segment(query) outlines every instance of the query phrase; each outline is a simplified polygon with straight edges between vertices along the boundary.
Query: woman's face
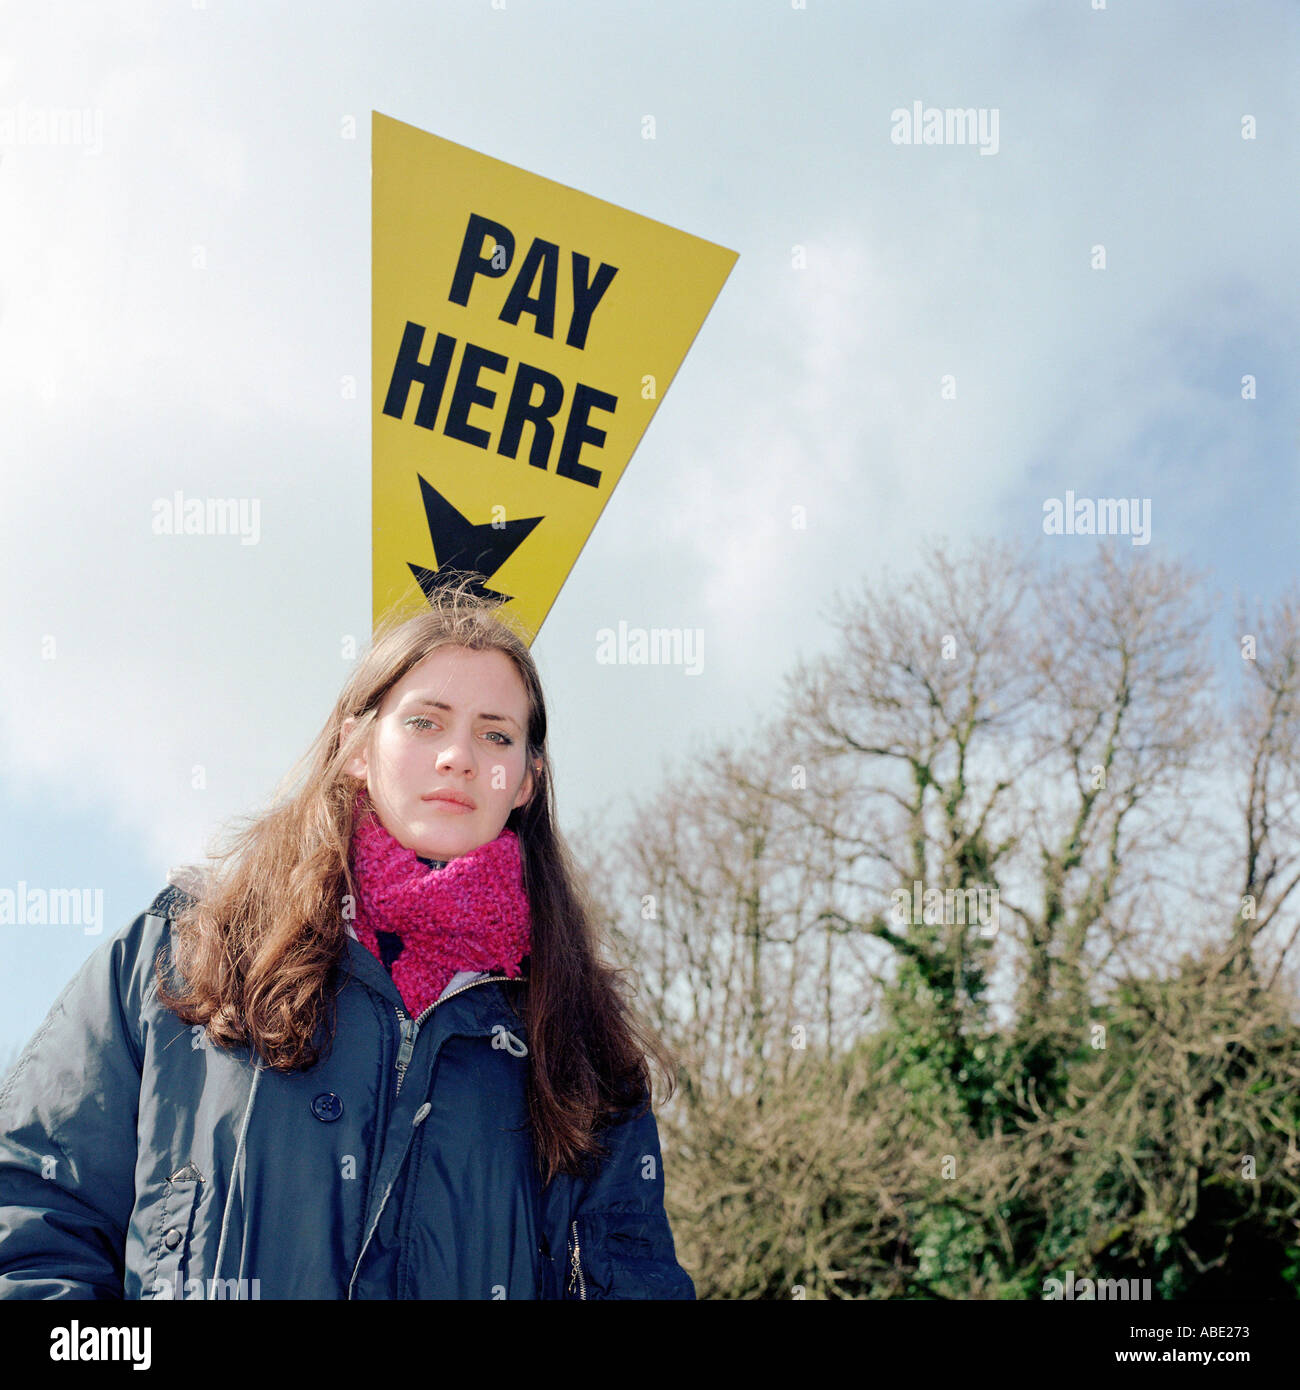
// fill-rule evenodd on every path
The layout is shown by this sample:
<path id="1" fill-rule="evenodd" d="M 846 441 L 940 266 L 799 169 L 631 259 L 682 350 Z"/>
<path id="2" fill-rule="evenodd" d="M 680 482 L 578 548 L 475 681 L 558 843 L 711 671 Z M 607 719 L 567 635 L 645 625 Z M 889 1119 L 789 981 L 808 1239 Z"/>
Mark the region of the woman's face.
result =
<path id="1" fill-rule="evenodd" d="M 533 770 L 527 766 L 526 743 L 529 709 L 526 688 L 512 660 L 501 650 L 475 651 L 458 647 L 441 647 L 410 670 L 385 696 L 369 735 L 368 747 L 347 763 L 346 771 L 363 780 L 381 823 L 398 842 L 425 858 L 451 860 L 499 837 L 511 810 L 526 803 L 533 789 Z M 435 798 L 435 793 L 452 793 L 469 806 Z M 343 723 L 344 737 L 356 721 L 350 716 Z"/>

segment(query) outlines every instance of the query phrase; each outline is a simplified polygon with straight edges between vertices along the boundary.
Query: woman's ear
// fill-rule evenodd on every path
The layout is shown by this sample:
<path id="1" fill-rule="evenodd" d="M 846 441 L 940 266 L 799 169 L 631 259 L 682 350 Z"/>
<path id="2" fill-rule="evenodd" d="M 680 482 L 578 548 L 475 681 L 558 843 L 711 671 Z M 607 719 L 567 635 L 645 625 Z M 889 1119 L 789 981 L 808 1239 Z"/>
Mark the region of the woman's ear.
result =
<path id="1" fill-rule="evenodd" d="M 364 747 L 358 754 L 347 761 L 344 770 L 354 777 L 364 781 L 367 776 L 368 766 Z M 340 747 L 346 741 L 351 731 L 355 726 L 358 720 L 353 716 L 346 716 L 340 728 Z"/>
<path id="2" fill-rule="evenodd" d="M 531 800 L 540 783 L 542 763 L 539 758 L 528 768 L 520 791 L 514 803 L 514 809 L 527 805 Z"/>

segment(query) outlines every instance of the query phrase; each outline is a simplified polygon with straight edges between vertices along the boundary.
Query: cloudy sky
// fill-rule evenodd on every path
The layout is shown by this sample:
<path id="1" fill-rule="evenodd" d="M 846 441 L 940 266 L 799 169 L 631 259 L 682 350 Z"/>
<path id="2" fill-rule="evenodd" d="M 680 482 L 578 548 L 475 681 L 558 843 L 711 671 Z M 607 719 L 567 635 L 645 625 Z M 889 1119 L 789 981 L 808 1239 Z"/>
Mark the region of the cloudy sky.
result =
<path id="1" fill-rule="evenodd" d="M 1029 548 L 1130 545 L 1130 538 L 1044 537 L 1043 501 L 1074 494 L 1150 498 L 1150 552 L 1206 563 L 1226 592 L 1268 596 L 1292 579 L 1297 528 L 1296 249 L 1299 14 L 1290 0 L 1225 6 L 1192 0 L 924 4 L 914 0 L 423 0 L 419 4 L 209 0 L 0 4 L 0 430 L 5 697 L 0 710 L 0 887 L 102 891 L 102 935 L 74 926 L 0 925 L 0 1065 L 26 1040 L 83 956 L 146 907 L 172 865 L 195 858 L 228 817 L 257 809 L 319 728 L 348 670 L 344 642 L 369 636 L 369 136 L 375 110 L 738 251 L 737 264 L 534 645 L 548 691 L 561 821 L 571 826 L 622 801 L 766 712 L 794 658 L 828 648 L 831 592 L 907 569 L 930 540 L 1008 538 Z M 702 671 L 598 664 L 596 631 L 618 625 L 699 629 Z M 258 499 L 260 537 L 153 535 L 153 500 L 185 495 Z M 896 140 L 915 104 L 980 111 L 985 146 Z"/>

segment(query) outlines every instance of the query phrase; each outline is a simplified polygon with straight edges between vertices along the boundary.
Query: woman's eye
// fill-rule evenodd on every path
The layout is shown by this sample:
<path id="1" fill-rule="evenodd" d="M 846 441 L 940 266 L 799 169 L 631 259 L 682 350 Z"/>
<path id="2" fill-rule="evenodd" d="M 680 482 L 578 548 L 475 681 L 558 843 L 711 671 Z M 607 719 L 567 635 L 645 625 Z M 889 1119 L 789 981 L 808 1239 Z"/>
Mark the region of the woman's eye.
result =
<path id="1" fill-rule="evenodd" d="M 406 725 L 422 729 L 437 727 L 434 720 L 421 716 L 411 716 L 404 721 Z M 489 735 L 499 741 L 499 746 L 508 747 L 513 745 L 514 740 L 499 730 L 488 730 Z"/>

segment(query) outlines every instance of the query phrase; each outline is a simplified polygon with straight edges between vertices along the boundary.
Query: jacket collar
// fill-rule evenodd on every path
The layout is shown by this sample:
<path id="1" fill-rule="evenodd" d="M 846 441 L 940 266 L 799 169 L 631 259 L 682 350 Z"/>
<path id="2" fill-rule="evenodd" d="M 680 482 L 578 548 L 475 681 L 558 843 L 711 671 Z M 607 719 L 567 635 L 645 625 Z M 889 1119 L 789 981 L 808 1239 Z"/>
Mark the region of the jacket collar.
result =
<path id="1" fill-rule="evenodd" d="M 451 998 L 439 1002 L 431 1019 L 444 1007 L 457 1008 L 458 1031 L 468 1030 L 476 1034 L 489 1034 L 495 1024 L 505 1024 L 517 1033 L 521 1025 L 519 1017 L 510 1004 L 510 995 L 516 983 L 492 980 L 473 984 L 455 995 L 455 1006 L 451 1005 Z M 407 1009 L 398 989 L 378 959 L 353 936 L 349 935 L 346 940 L 346 968 L 355 979 L 383 998 L 393 1008 Z M 522 979 L 527 980 L 527 969 Z"/>

